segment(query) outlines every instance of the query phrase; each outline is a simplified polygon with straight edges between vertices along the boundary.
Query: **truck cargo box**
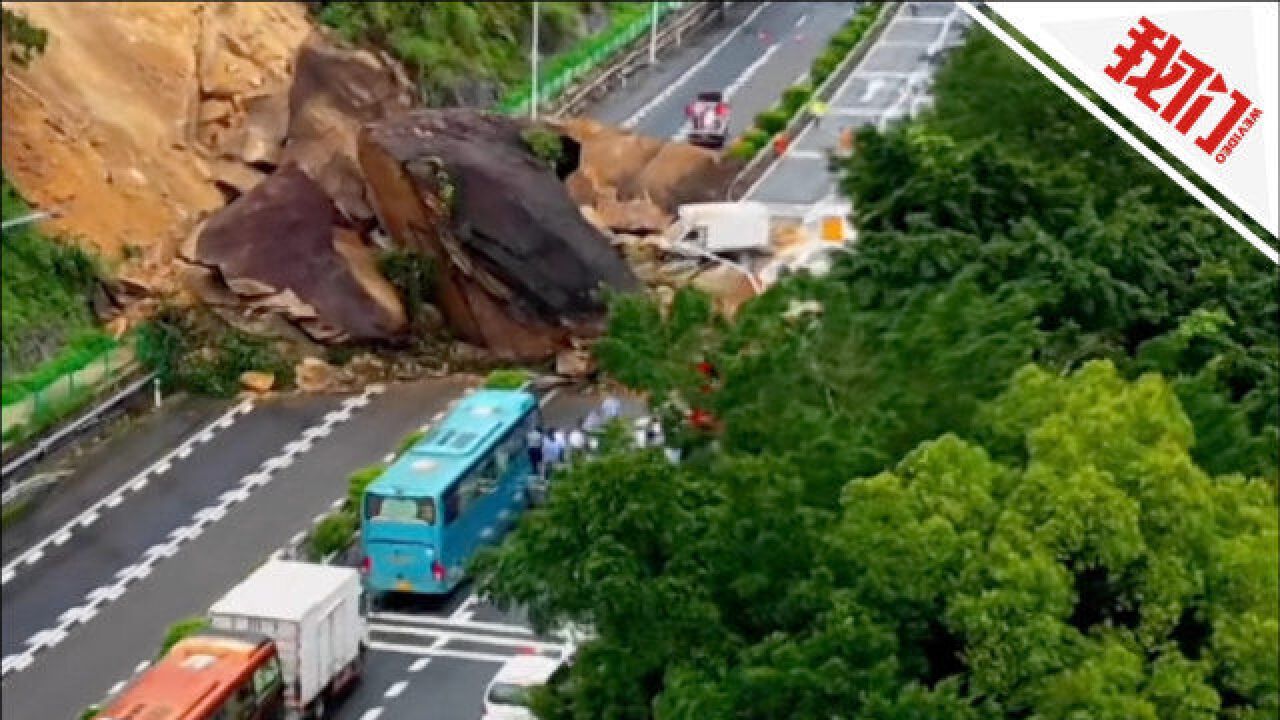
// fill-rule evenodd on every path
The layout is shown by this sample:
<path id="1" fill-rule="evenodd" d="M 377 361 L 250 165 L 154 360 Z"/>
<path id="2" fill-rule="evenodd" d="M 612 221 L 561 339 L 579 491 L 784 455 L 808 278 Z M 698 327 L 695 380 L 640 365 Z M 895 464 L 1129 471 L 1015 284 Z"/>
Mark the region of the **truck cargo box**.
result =
<path id="1" fill-rule="evenodd" d="M 360 612 L 361 585 L 358 571 L 354 569 L 288 561 L 272 560 L 259 568 L 211 607 L 210 616 L 214 628 L 255 632 L 270 636 L 277 644 L 286 686 L 286 702 L 295 709 L 307 709 L 337 678 L 343 685 L 358 667 L 365 636 L 365 624 Z"/>

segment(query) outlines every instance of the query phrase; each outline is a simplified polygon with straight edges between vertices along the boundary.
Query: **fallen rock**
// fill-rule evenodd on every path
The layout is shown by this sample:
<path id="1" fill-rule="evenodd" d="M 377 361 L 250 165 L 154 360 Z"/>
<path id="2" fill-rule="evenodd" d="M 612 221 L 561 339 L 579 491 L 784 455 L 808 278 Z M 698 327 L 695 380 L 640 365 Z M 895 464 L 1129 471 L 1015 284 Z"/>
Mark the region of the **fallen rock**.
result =
<path id="1" fill-rule="evenodd" d="M 634 235 L 646 235 L 660 233 L 672 223 L 673 218 L 646 197 L 623 201 L 617 200 L 617 190 L 611 187 L 607 192 L 601 193 L 593 213 L 609 231 Z"/>
<path id="2" fill-rule="evenodd" d="M 413 104 L 411 86 L 394 65 L 367 51 L 336 47 L 319 34 L 312 34 L 298 51 L 294 81 L 287 96 L 290 111 L 287 130 L 289 141 L 281 156 L 281 164 L 295 163 L 324 189 L 341 213 L 357 222 L 373 220 L 374 215 L 358 160 L 358 138 L 361 125 L 405 112 Z"/>
<path id="3" fill-rule="evenodd" d="M 240 375 L 239 380 L 241 386 L 248 391 L 260 394 L 268 392 L 273 388 L 275 378 L 272 373 L 253 371 L 246 371 Z"/>
<path id="4" fill-rule="evenodd" d="M 570 378 L 584 378 L 594 373 L 596 368 L 595 360 L 589 351 L 581 349 L 568 349 L 557 354 L 555 360 L 555 374 Z"/>
<path id="5" fill-rule="evenodd" d="M 298 389 L 304 392 L 313 394 L 343 391 L 351 385 L 351 376 L 321 359 L 308 356 L 295 366 L 295 376 Z"/>
<path id="6" fill-rule="evenodd" d="M 576 118 L 558 123 L 556 127 L 579 143 L 581 157 L 578 169 L 566 179 L 566 185 L 576 204 L 595 207 L 612 193 L 621 202 L 645 198 L 668 216 L 673 216 L 680 204 L 721 201 L 729 185 L 742 167 L 742 162 L 715 152 L 683 143 L 667 142 L 603 124 L 587 118 Z"/>
<path id="7" fill-rule="evenodd" d="M 366 126 L 360 137 L 360 160 L 382 223 L 398 245 L 430 254 L 438 262 L 438 306 L 448 323 L 464 340 L 484 347 L 502 359 L 529 361 L 550 358 L 573 334 L 592 335 L 602 331 L 605 308 L 600 291 L 601 285 L 624 291 L 639 289 L 639 283 L 600 231 L 587 222 L 546 163 L 533 156 L 520 137 L 524 122 L 469 110 L 418 110 L 391 120 Z"/>
<path id="8" fill-rule="evenodd" d="M 718 311 L 726 317 L 732 318 L 744 303 L 755 297 L 757 293 L 750 280 L 741 272 L 729 266 L 723 265 L 716 265 L 693 278 L 690 284 L 695 288 L 710 295 Z"/>
<path id="9" fill-rule="evenodd" d="M 384 339 L 399 335 L 406 327 L 405 311 L 394 289 L 377 270 L 374 257 L 355 232 L 349 229 L 324 191 L 297 167 L 289 164 L 209 220 L 200 232 L 190 261 L 214 270 L 226 287 L 257 312 L 283 315 L 319 342 Z"/>

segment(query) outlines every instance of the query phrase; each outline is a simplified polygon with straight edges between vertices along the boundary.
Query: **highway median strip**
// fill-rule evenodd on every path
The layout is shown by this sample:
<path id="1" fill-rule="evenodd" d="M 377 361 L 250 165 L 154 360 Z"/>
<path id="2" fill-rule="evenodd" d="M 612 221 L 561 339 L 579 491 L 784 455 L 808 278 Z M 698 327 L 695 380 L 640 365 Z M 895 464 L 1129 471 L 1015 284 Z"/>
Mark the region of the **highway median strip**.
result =
<path id="1" fill-rule="evenodd" d="M 119 599 L 133 582 L 148 577 L 161 559 L 174 557 L 181 545 L 199 537 L 207 527 L 224 518 L 232 506 L 247 499 L 252 489 L 270 483 L 275 468 L 279 467 L 282 456 L 292 458 L 300 449 L 291 443 L 281 449 L 281 454 L 264 461 L 261 470 L 243 477 L 238 488 L 222 494 L 216 504 L 197 510 L 188 525 L 172 529 L 168 542 L 152 546 L 145 551 L 139 561 L 116 572 L 115 583 L 94 589 L 85 596 L 85 603 L 62 613 L 56 626 L 37 632 L 25 641 L 26 651 L 5 656 L 0 663 L 0 678 L 29 668 L 38 652 L 58 645 L 75 626 L 89 622 L 108 604 Z M 386 391 L 383 385 L 371 385 L 360 395 L 343 401 L 344 421 L 349 418 L 352 409 L 367 406 L 372 396 Z M 38 560 L 50 538 L 14 561 L 32 563 Z M 324 424 L 331 427 L 339 421 L 326 417 Z M 80 517 L 68 525 L 80 522 Z"/>

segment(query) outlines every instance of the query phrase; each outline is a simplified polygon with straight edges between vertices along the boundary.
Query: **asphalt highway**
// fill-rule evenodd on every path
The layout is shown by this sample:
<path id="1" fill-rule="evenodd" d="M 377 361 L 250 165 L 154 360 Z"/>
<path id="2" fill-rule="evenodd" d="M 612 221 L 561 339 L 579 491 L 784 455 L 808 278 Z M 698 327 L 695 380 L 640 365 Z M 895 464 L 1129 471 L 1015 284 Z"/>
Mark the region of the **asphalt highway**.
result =
<path id="1" fill-rule="evenodd" d="M 735 2 L 727 9 L 725 22 L 660 58 L 655 68 L 639 72 L 630 85 L 611 95 L 590 112 L 597 120 L 632 128 L 641 133 L 664 139 L 683 139 L 687 126 L 684 109 L 700 91 L 722 91 L 732 107 L 730 134 L 735 136 L 750 126 L 756 114 L 775 104 L 784 88 L 804 78 L 813 60 L 825 49 L 827 41 L 861 5 L 853 2 Z"/>
<path id="2" fill-rule="evenodd" d="M 828 152 L 837 149 L 839 135 L 845 128 L 872 125 L 883 127 L 888 123 L 908 117 L 929 104 L 929 81 L 944 53 L 963 41 L 970 19 L 951 2 L 913 2 L 902 6 L 875 45 L 832 96 L 826 116 L 818 123 L 811 122 L 802 128 L 786 153 L 748 190 L 745 199 L 763 202 L 779 208 L 797 208 L 797 214 L 816 203 L 836 201 L 836 178 L 828 171 Z"/>

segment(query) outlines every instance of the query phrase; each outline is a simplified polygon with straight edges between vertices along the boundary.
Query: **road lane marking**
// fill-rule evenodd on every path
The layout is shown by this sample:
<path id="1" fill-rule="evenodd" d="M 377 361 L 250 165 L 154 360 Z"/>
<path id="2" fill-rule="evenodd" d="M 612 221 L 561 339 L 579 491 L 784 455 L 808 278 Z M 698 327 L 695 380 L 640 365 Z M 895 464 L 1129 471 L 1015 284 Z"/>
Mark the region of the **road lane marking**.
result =
<path id="1" fill-rule="evenodd" d="M 809 18 L 809 13 L 804 13 L 797 19 L 794 25 L 794 29 L 798 29 L 805 24 Z"/>
<path id="2" fill-rule="evenodd" d="M 79 529 L 86 527 L 97 519 L 101 510 L 115 508 L 122 504 L 125 493 L 139 491 L 146 487 L 150 475 L 160 475 L 172 468 L 172 459 L 178 451 L 172 450 L 100 499 L 80 514 L 66 523 L 4 566 L 3 573 L 6 584 L 15 577 L 18 567 L 29 567 L 37 563 L 44 555 L 43 550 L 50 545 L 61 544 L 67 542 L 55 543 L 55 539 L 68 532 L 74 533 Z M 254 407 L 252 399 L 246 399 L 225 412 L 222 416 L 196 433 L 198 435 L 229 424 L 234 416 L 250 413 Z"/>
<path id="3" fill-rule="evenodd" d="M 393 635 L 404 635 L 437 639 L 442 639 L 446 642 L 461 641 L 512 648 L 531 648 L 538 651 L 561 652 L 565 646 L 561 643 L 549 643 L 527 638 L 503 637 L 456 631 L 414 627 L 403 625 L 388 625 L 371 621 L 367 626 L 370 633 L 378 632 Z"/>
<path id="4" fill-rule="evenodd" d="M 392 699 L 398 697 L 408 685 L 408 681 L 403 680 L 395 683 L 388 688 L 384 694 L 384 698 Z"/>
<path id="5" fill-rule="evenodd" d="M 410 673 L 416 673 L 420 671 L 428 665 L 431 659 L 427 657 L 417 658 L 413 663 L 411 663 L 407 670 Z"/>
<path id="6" fill-rule="evenodd" d="M 774 43 L 758 58 L 754 61 L 727 87 L 723 90 L 723 100 L 728 103 L 738 91 L 743 87 L 758 70 L 768 62 L 782 45 Z M 672 138 L 673 141 L 683 141 L 692 128 L 692 124 L 687 119 Z"/>
<path id="7" fill-rule="evenodd" d="M 361 716 L 359 720 L 375 720 L 381 716 L 384 710 L 382 706 L 378 706 L 367 709 Z"/>
<path id="8" fill-rule="evenodd" d="M 113 697 L 119 693 L 126 686 L 126 681 L 119 681 L 109 689 L 107 693 L 107 697 Z"/>
<path id="9" fill-rule="evenodd" d="M 391 623 L 404 623 L 426 627 L 438 626 L 442 632 L 446 632 L 450 629 L 471 630 L 485 632 L 504 633 L 530 637 L 534 637 L 534 632 L 527 627 L 511 624 L 476 621 L 463 621 L 435 616 L 404 614 L 400 613 L 375 611 L 368 614 L 367 618 L 371 621 L 383 621 Z"/>
<path id="10" fill-rule="evenodd" d="M 170 542 L 166 545 L 153 545 L 146 550 L 139 561 L 123 568 L 115 574 L 118 580 L 115 585 L 96 588 L 86 596 L 95 609 L 121 598 L 130 582 L 148 577 L 162 557 L 175 556 L 180 545 L 198 538 L 206 528 L 227 516 L 226 508 L 220 505 L 202 508 L 195 513 L 190 524 L 169 531 Z M 32 654 L 42 649 L 55 645 L 68 635 L 68 626 L 79 620 L 63 613 L 64 620 L 59 626 L 40 631 L 28 641 L 32 646 L 28 652 Z M 243 476 L 239 488 L 246 496 L 252 488 L 263 485 L 271 480 L 271 470 Z M 43 555 L 42 548 L 38 546 L 14 561 L 35 564 Z M 27 669 L 31 663 L 14 660 L 4 665 L 4 675 Z M 99 517 L 92 509 L 72 522 L 88 525 Z M 264 466 L 271 467 L 280 466 L 279 457 L 268 459 Z M 366 398 L 383 390 L 370 388 L 360 396 Z"/>
<path id="11" fill-rule="evenodd" d="M 676 78 L 663 90 L 652 98 L 643 106 L 620 124 L 625 129 L 634 129 L 638 123 L 659 105 L 664 102 L 693 76 L 714 59 L 717 54 L 722 50 L 740 34 L 772 3 L 764 2 L 749 15 L 746 20 L 733 29 L 727 36 L 716 45 L 700 60 Z"/>
<path id="12" fill-rule="evenodd" d="M 60 546 L 64 544 L 70 539 L 71 535 L 70 530 L 64 530 L 56 536 L 53 540 L 53 545 Z"/>
<path id="13" fill-rule="evenodd" d="M 444 657 L 488 663 L 503 664 L 510 660 L 510 656 L 464 651 L 452 650 L 445 648 L 426 648 L 418 646 L 370 641 L 368 647 L 386 652 L 431 657 Z"/>
<path id="14" fill-rule="evenodd" d="M 859 99 L 859 102 L 866 102 L 872 98 L 883 86 L 884 82 L 882 78 L 873 78 L 868 84 L 868 86 Z"/>

